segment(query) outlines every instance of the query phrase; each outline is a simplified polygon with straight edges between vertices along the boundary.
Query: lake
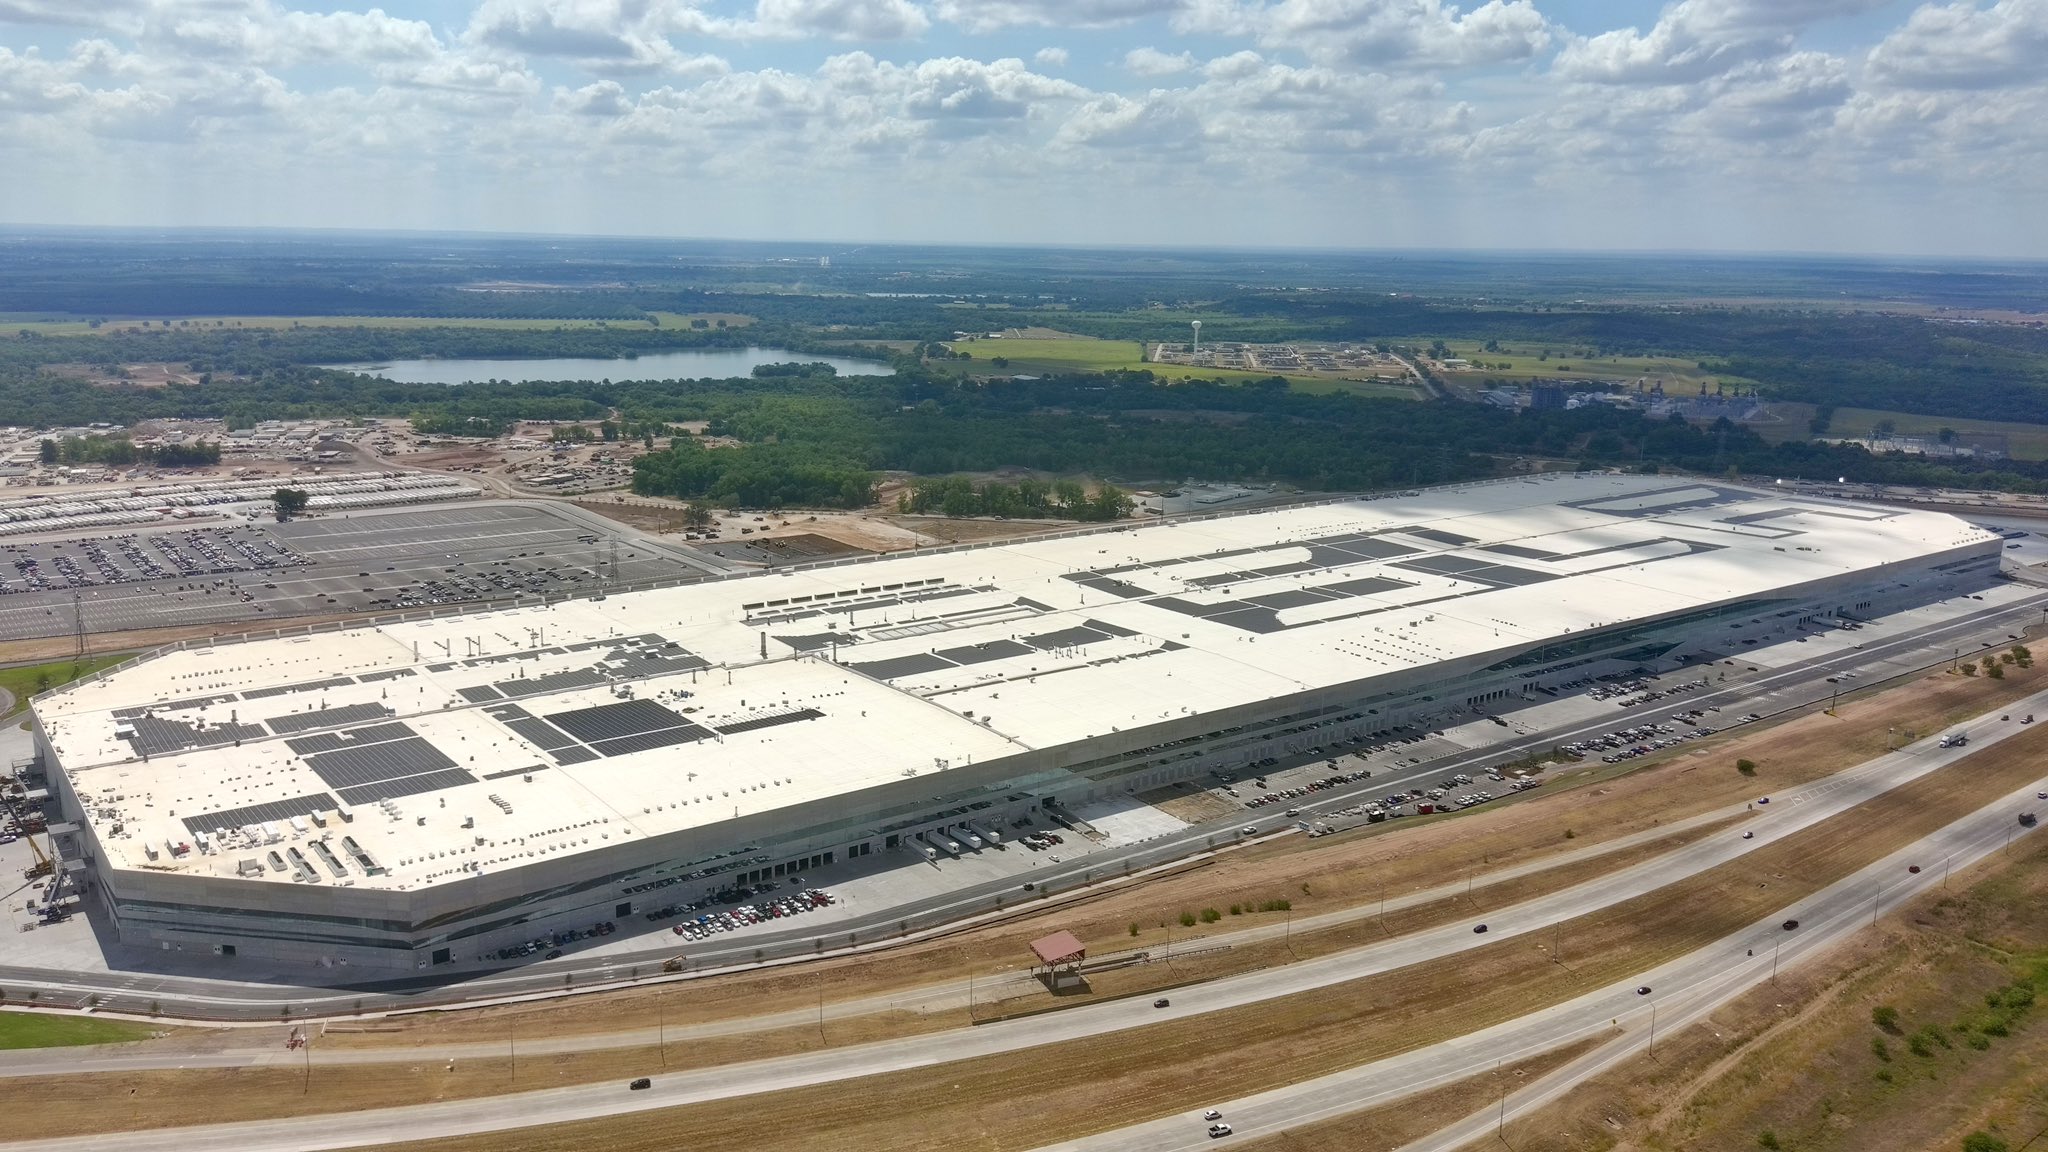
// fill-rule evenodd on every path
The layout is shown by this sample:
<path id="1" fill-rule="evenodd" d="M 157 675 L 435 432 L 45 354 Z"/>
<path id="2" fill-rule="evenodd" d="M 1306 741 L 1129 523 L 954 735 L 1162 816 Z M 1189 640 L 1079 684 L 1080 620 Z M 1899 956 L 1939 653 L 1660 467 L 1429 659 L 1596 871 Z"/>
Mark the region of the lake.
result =
<path id="1" fill-rule="evenodd" d="M 528 359 L 416 359 L 379 363 L 326 365 L 322 367 L 365 373 L 404 383 L 453 385 L 487 380 L 531 381 L 564 381 L 718 379 L 750 376 L 755 367 L 766 364 L 797 362 L 822 362 L 832 365 L 842 375 L 892 376 L 894 369 L 882 362 L 769 348 L 750 347 L 742 349 L 707 349 L 672 351 L 618 359 L 580 358 Z"/>

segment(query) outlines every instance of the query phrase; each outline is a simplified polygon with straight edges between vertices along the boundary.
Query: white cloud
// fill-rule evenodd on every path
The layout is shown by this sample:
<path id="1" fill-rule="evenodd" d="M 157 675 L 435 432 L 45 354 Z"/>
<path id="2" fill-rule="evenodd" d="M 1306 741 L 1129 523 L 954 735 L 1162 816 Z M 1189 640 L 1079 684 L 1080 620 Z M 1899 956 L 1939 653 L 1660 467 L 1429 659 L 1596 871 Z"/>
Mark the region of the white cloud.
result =
<path id="1" fill-rule="evenodd" d="M 937 0 L 935 10 L 940 19 L 980 34 L 1015 27 L 1043 27 L 1094 29 L 1126 24 L 1151 16 L 1173 13 L 1185 8 L 1186 0 Z"/>
<path id="2" fill-rule="evenodd" d="M 1318 64 L 1413 69 L 1455 69 L 1524 61 L 1548 49 L 1553 36 L 1549 23 L 1530 0 L 1489 0 L 1468 12 L 1439 0 L 1281 0 L 1277 3 L 1243 3 L 1238 0 L 1201 0 L 1187 8 L 1174 23 L 1186 32 L 1254 38 L 1263 48 L 1299 51 Z"/>
<path id="3" fill-rule="evenodd" d="M 748 26 L 755 34 L 795 38 L 822 36 L 838 40 L 878 41 L 914 38 L 930 28 L 930 20 L 921 8 L 907 0 L 759 0 L 755 20 Z"/>
<path id="4" fill-rule="evenodd" d="M 1431 242 L 1429 228 L 1465 211 L 1464 223 L 1582 221 L 1574 242 L 1596 241 L 1612 216 L 1641 209 L 1630 243 L 1721 244 L 1711 191 L 1774 197 L 1826 222 L 1837 205 L 1874 205 L 1857 220 L 1949 221 L 1957 203 L 2029 203 L 2048 180 L 2048 0 L 1938 0 L 1897 16 L 1886 35 L 1843 20 L 1883 0 L 1673 0 L 1642 25 L 1573 37 L 1547 20 L 1538 0 L 439 0 L 430 24 L 412 0 L 193 0 L 0 0 L 0 216 L 82 223 L 103 203 L 108 221 L 169 220 L 173 205 L 227 212 L 194 171 L 236 171 L 236 195 L 265 222 L 478 227 L 483 217 L 430 217 L 434 203 L 517 202 L 492 227 L 623 226 L 612 209 L 641 200 L 657 209 L 634 226 L 665 228 L 677 204 L 716 204 L 757 229 L 826 220 L 848 235 L 893 219 L 899 238 L 972 234 L 1005 239 L 1073 239 L 1077 227 L 1131 240 L 1192 214 L 1283 228 L 1291 241 Z M 908 48 L 941 23 L 953 41 L 933 59 Z M 1418 231 L 1370 235 L 1355 229 L 1397 214 Z M 763 178 L 799 166 L 835 177 L 814 182 Z M 2024 232 L 2036 215 L 2014 208 L 1997 218 Z M 1487 189 L 1458 209 L 1445 189 Z M 2032 226 L 2032 249 L 2048 256 L 2048 229 Z"/>
<path id="5" fill-rule="evenodd" d="M 1684 83 L 1703 80 L 1789 51 L 1797 31 L 1823 19 L 1850 15 L 1882 5 L 1888 0 L 1683 0 L 1667 6 L 1649 32 L 1630 27 L 1572 40 L 1559 54 L 1555 70 L 1570 79 L 1609 84 Z"/>
<path id="6" fill-rule="evenodd" d="M 1195 62 L 1191 53 L 1185 51 L 1170 55 L 1152 47 L 1144 46 L 1132 50 L 1125 55 L 1124 67 L 1135 74 L 1147 77 L 1158 77 L 1171 75 L 1186 71 L 1194 67 Z"/>
<path id="7" fill-rule="evenodd" d="M 1924 6 L 1913 12 L 1905 24 L 1871 50 L 1867 61 L 1871 77 L 1885 84 L 1912 89 L 1979 89 L 2048 82 L 2048 3 L 2043 0 L 2001 0 L 1987 7 L 1965 0 L 1956 3 Z"/>
<path id="8" fill-rule="evenodd" d="M 546 57 L 559 57 L 636 66 L 670 56 L 676 51 L 666 38 L 677 33 L 707 33 L 716 22 L 693 6 L 674 0 L 484 0 L 472 14 L 464 39 L 479 46 Z"/>

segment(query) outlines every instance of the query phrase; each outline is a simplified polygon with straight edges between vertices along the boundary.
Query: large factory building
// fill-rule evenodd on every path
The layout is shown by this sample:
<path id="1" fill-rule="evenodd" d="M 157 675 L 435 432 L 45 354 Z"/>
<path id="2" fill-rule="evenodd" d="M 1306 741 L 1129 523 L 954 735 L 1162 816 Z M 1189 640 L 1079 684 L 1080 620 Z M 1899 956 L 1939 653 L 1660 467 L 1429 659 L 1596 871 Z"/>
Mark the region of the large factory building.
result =
<path id="1" fill-rule="evenodd" d="M 1688 656 L 1819 619 L 1871 617 L 1982 587 L 1999 569 L 2000 539 L 1949 515 L 1801 499 L 1714 483 L 1605 475 L 1522 479 L 818 565 L 644 591 L 166 650 L 37 699 L 33 710 L 50 787 L 62 803 L 80 878 L 132 946 L 403 971 L 482 955 L 556 926 L 631 915 L 645 885 L 681 877 L 661 899 L 683 900 L 778 871 L 906 850 L 924 829 L 998 824 L 1048 804 L 1080 805 L 1242 766 L 1282 749 L 1512 707 L 1552 684 L 1631 663 L 1676 667 Z"/>

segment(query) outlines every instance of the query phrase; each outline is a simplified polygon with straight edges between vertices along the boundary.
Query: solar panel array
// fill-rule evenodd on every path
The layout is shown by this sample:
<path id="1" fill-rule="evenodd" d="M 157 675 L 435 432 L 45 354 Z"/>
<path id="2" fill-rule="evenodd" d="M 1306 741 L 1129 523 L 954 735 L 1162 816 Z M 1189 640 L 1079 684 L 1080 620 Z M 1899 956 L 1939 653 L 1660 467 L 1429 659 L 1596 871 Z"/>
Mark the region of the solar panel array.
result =
<path id="1" fill-rule="evenodd" d="M 802 708 L 770 715 L 754 717 L 717 726 L 716 730 L 721 734 L 727 735 L 823 717 L 824 713 L 814 708 Z"/>
<path id="2" fill-rule="evenodd" d="M 308 766 L 350 805 L 414 795 L 475 782 L 475 777 L 403 723 L 386 723 L 339 733 L 321 733 L 286 741 L 293 750 L 305 756 Z"/>
<path id="3" fill-rule="evenodd" d="M 335 727 L 394 715 L 390 709 L 378 703 L 363 703 L 267 718 L 266 722 L 273 731 L 280 734 L 289 734 L 322 727 Z"/>
<path id="4" fill-rule="evenodd" d="M 252 690 L 243 693 L 243 698 L 250 700 L 306 691 L 310 691 L 342 686 L 355 683 L 351 677 L 341 676 L 319 680 Z"/>
<path id="5" fill-rule="evenodd" d="M 553 725 L 607 757 L 694 741 L 711 735 L 710 731 L 679 714 L 651 700 L 636 699 L 551 714 L 547 718 Z M 575 762 L 556 756 L 559 763 Z"/>
<path id="6" fill-rule="evenodd" d="M 338 807 L 333 796 L 326 793 L 316 793 L 292 798 L 183 818 L 182 822 L 191 833 L 212 833 L 220 829 L 235 829 L 246 825 L 288 820 L 294 817 L 304 817 L 318 811 L 332 811 Z"/>
<path id="7" fill-rule="evenodd" d="M 243 739 L 256 740 L 269 735 L 261 726 L 235 723 L 217 723 L 199 727 L 196 723 L 145 716 L 126 721 L 133 733 L 123 737 L 140 756 L 165 755 L 196 747 L 226 744 Z"/>

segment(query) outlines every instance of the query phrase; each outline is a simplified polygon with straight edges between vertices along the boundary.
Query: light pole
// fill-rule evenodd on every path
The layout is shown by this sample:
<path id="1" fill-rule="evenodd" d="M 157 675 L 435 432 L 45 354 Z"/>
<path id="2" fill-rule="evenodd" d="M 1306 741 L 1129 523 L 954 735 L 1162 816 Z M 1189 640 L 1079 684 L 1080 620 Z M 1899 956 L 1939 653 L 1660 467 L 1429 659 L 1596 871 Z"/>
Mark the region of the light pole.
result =
<path id="1" fill-rule="evenodd" d="M 658 1000 L 658 1049 L 661 1068 L 665 1068 L 665 1001 Z"/>
<path id="2" fill-rule="evenodd" d="M 1500 1062 L 1496 1061 L 1495 1075 L 1500 1094 L 1499 1112 L 1496 1132 L 1497 1138 L 1504 1139 L 1505 1081 L 1500 1072 Z"/>
<path id="3" fill-rule="evenodd" d="M 1652 1005 L 1652 1017 L 1650 1027 L 1648 1053 L 1653 1060 L 1655 1056 L 1655 1040 L 1657 1005 L 1653 1000 Z"/>

